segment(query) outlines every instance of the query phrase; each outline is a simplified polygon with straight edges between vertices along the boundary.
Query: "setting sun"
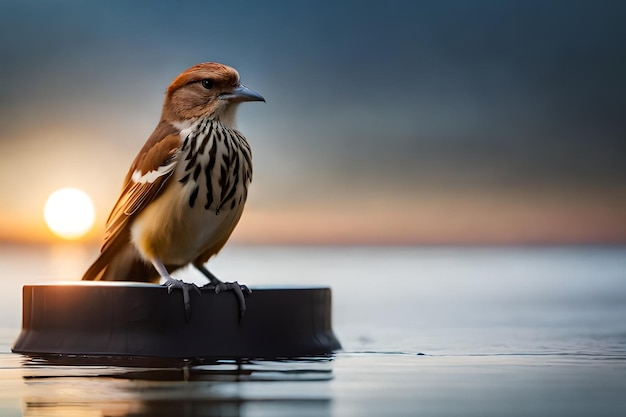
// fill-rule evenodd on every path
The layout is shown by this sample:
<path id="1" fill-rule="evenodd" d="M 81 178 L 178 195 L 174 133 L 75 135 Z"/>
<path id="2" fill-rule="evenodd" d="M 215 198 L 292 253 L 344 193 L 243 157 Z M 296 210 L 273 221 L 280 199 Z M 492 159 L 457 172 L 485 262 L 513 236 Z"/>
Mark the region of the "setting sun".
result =
<path id="1" fill-rule="evenodd" d="M 93 227 L 95 216 L 94 206 L 90 197 L 84 191 L 74 188 L 63 188 L 52 193 L 48 198 L 45 204 L 44 211 L 44 217 L 47 225 L 52 232 L 59 237 L 66 239 L 77 239 L 85 235 Z"/>

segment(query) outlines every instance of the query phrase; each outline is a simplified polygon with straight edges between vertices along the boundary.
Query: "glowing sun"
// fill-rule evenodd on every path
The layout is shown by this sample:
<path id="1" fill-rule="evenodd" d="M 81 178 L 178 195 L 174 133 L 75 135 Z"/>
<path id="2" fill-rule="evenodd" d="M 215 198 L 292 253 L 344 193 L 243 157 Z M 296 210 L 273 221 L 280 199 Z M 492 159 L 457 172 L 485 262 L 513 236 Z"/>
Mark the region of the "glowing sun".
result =
<path id="1" fill-rule="evenodd" d="M 95 212 L 93 203 L 90 197 L 84 191 L 74 188 L 62 188 L 52 193 L 48 198 L 44 207 L 44 217 L 47 225 L 54 234 L 60 237 L 68 240 L 77 239 L 85 235 L 93 227 L 95 216 Z"/>

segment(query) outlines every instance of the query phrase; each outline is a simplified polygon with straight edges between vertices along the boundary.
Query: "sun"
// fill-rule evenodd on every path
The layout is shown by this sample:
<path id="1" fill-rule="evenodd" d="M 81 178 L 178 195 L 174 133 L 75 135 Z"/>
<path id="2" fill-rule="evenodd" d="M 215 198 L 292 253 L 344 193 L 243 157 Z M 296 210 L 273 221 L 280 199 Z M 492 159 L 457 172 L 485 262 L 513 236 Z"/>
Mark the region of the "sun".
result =
<path id="1" fill-rule="evenodd" d="M 52 232 L 59 237 L 70 240 L 77 239 L 85 235 L 93 226 L 95 218 L 95 212 L 93 203 L 91 199 L 86 193 L 79 189 L 73 188 L 62 188 L 52 193 L 48 198 L 44 207 L 44 216 L 46 224 Z"/>

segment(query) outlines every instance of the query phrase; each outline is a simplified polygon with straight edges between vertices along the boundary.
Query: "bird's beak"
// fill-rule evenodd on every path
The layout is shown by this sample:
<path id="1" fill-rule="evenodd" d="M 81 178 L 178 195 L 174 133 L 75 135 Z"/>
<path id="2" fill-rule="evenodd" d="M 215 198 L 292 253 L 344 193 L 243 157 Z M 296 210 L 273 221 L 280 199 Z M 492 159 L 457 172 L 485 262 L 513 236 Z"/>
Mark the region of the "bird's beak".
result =
<path id="1" fill-rule="evenodd" d="M 265 99 L 259 94 L 243 85 L 239 85 L 239 86 L 235 88 L 229 93 L 224 93 L 219 95 L 218 98 L 222 100 L 226 100 L 232 102 L 257 101 L 261 101 L 265 102 Z"/>

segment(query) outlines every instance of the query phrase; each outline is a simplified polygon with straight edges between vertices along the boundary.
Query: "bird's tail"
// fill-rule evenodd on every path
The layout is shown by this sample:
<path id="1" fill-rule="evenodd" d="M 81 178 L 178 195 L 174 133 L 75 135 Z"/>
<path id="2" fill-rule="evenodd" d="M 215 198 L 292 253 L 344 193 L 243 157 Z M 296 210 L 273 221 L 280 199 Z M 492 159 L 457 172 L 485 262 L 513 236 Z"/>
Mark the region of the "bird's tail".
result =
<path id="1" fill-rule="evenodd" d="M 97 259 L 87 270 L 81 280 L 125 281 L 154 282 L 158 282 L 160 278 L 158 274 L 152 266 L 141 259 L 135 248 L 129 242 L 118 249 L 113 246 L 109 246 L 102 251 Z"/>
<path id="2" fill-rule="evenodd" d="M 107 252 L 101 252 L 99 256 L 96 260 L 87 270 L 83 275 L 82 280 L 101 280 L 108 266 L 109 262 L 107 258 Z"/>

